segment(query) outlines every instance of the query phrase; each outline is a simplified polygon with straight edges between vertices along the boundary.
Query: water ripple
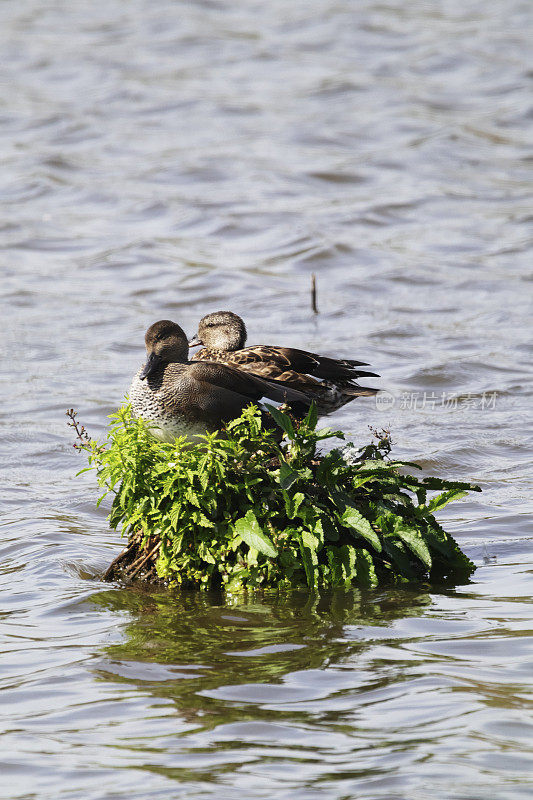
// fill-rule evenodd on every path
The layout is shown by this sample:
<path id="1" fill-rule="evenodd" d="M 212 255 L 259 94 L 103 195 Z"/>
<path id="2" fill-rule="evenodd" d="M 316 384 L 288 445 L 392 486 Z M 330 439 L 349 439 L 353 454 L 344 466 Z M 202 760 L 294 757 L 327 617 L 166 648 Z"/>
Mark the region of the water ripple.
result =
<path id="1" fill-rule="evenodd" d="M 8 800 L 75 800 L 236 797 L 310 800 L 440 798 L 517 800 L 530 797 L 531 604 L 530 439 L 524 425 L 530 408 L 529 343 L 530 221 L 530 8 L 520 0 L 439 4 L 363 1 L 356 6 L 346 2 L 194 2 L 97 0 L 90 5 L 26 2 L 2 6 L 0 31 L 6 79 L 0 86 L 3 181 L 0 248 L 4 395 L 0 411 L 2 491 L 2 768 Z M 481 482 L 484 490 L 441 515 L 478 567 L 472 584 L 456 587 L 414 587 L 310 597 L 307 593 L 234 599 L 102 586 L 98 579 L 122 545 L 99 507 L 91 475 L 73 476 L 82 465 L 64 422 L 64 410 L 74 405 L 93 434 L 101 435 L 143 354 L 143 331 L 155 318 L 174 317 L 192 334 L 201 315 L 224 306 L 245 315 L 251 341 L 298 346 L 372 362 L 394 402 L 387 409 L 367 401 L 342 408 L 333 421 L 357 442 L 368 436 L 367 426 L 391 426 L 398 454 L 420 462 L 426 472 Z M 310 313 L 310 272 L 317 273 L 319 316 Z"/>

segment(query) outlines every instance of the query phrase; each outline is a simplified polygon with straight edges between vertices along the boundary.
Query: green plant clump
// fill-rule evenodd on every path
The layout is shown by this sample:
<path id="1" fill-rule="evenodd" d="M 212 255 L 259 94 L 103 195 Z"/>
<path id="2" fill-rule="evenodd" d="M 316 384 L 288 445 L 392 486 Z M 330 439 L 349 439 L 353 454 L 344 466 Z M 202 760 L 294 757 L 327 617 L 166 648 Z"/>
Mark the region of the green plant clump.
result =
<path id="1" fill-rule="evenodd" d="M 225 433 L 206 434 L 199 443 L 192 445 L 183 437 L 170 444 L 156 441 L 143 421 L 134 418 L 128 405 L 114 414 L 106 442 L 102 446 L 87 438 L 82 444 L 105 494 L 114 494 L 109 523 L 128 536 L 128 547 L 108 570 L 107 577 L 141 578 L 189 587 L 213 588 L 223 586 L 230 591 L 261 587 L 306 586 L 310 587 L 373 586 L 382 581 L 401 581 L 449 575 L 467 576 L 475 567 L 435 519 L 434 513 L 477 486 L 434 478 L 417 478 L 406 470 L 417 465 L 390 459 L 390 441 L 385 437 L 357 451 L 352 445 L 350 458 L 339 448 L 321 456 L 316 452 L 319 441 L 344 435 L 316 428 L 317 419 L 314 407 L 300 424 L 278 409 L 268 409 L 286 435 L 279 445 L 273 432 L 264 426 L 262 414 L 252 405 L 239 418 L 228 424 Z"/>

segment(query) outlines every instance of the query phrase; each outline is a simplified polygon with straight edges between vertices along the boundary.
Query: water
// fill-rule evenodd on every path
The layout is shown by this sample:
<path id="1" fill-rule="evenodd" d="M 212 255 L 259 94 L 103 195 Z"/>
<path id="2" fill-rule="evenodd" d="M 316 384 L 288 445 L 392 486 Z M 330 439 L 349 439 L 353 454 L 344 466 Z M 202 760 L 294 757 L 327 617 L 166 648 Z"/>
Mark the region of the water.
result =
<path id="1" fill-rule="evenodd" d="M 532 404 L 529 372 L 531 183 L 530 2 L 518 0 L 428 3 L 387 0 L 239 3 L 96 0 L 88 4 L 21 0 L 0 7 L 3 77 L 0 87 L 3 402 L 0 408 L 2 488 L 2 796 L 11 800 L 144 800 L 148 798 L 322 800 L 530 798 L 532 790 L 532 538 L 527 417 Z M 332 419 L 356 441 L 368 441 L 367 425 L 391 426 L 398 456 L 417 459 L 429 473 L 480 482 L 484 491 L 443 512 L 441 518 L 479 567 L 470 584 L 331 594 L 316 600 L 304 593 L 235 599 L 105 586 L 98 579 L 122 544 L 108 528 L 91 476 L 73 477 L 82 465 L 63 415 L 73 405 L 93 435 L 101 435 L 143 355 L 142 332 L 157 318 L 172 318 L 192 334 L 200 316 L 221 307 L 244 315 L 252 342 L 288 344 L 371 361 L 390 394 L 379 409 L 371 399 L 348 405 Z M 317 273 L 319 316 L 310 313 L 310 273 Z"/>

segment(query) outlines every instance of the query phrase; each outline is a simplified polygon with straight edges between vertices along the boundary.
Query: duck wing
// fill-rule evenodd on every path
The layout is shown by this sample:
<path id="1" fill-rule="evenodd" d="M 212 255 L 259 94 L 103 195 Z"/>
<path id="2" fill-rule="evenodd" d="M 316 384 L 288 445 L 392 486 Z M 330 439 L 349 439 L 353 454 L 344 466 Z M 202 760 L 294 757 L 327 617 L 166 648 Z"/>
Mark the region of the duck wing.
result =
<path id="1" fill-rule="evenodd" d="M 376 376 L 375 373 L 361 371 L 357 367 L 368 366 L 368 363 L 349 359 L 334 359 L 314 353 L 294 348 L 265 346 L 258 349 L 263 350 L 266 358 L 271 359 L 280 366 L 285 365 L 294 371 L 308 374 L 323 379 L 348 379 L 365 375 Z"/>
<path id="2" fill-rule="evenodd" d="M 289 370 L 295 373 L 301 373 L 315 376 L 322 379 L 347 379 L 365 376 L 378 376 L 374 373 L 360 370 L 357 367 L 368 366 L 367 362 L 345 359 L 334 359 L 294 348 L 262 345 L 248 347 L 237 351 L 213 351 L 211 356 L 213 361 L 230 364 L 262 376 L 279 380 L 282 373 Z M 209 350 L 196 355 L 202 359 L 209 358 Z"/>
<path id="3" fill-rule="evenodd" d="M 211 394 L 214 387 L 220 390 L 228 391 L 252 401 L 259 401 L 263 396 L 280 403 L 293 402 L 301 402 L 309 407 L 311 400 L 305 392 L 295 388 L 288 384 L 278 380 L 271 380 L 251 372 L 246 372 L 240 369 L 217 362 L 198 361 L 189 363 L 187 371 L 190 378 L 203 384 L 208 387 Z"/>

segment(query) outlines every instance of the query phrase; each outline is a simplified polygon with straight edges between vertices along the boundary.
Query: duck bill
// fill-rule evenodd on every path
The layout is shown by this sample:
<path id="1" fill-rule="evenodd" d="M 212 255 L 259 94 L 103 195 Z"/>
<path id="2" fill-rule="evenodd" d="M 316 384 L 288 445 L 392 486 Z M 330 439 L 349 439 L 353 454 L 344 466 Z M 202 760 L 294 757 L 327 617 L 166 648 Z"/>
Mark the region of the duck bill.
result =
<path id="1" fill-rule="evenodd" d="M 162 362 L 161 357 L 152 352 L 149 356 L 139 377 L 142 381 L 155 372 Z"/>
<path id="2" fill-rule="evenodd" d="M 189 347 L 193 347 L 202 346 L 203 344 L 202 340 L 199 338 L 198 334 L 196 334 L 189 340 L 188 345 Z"/>

